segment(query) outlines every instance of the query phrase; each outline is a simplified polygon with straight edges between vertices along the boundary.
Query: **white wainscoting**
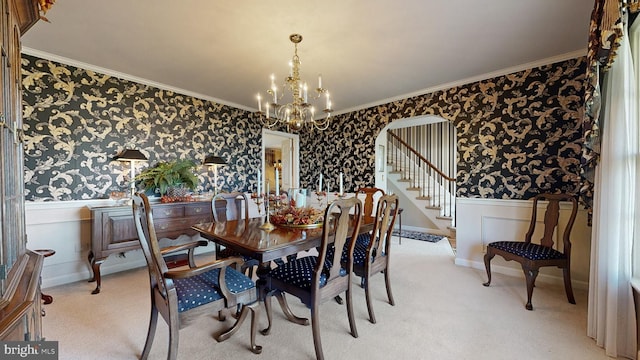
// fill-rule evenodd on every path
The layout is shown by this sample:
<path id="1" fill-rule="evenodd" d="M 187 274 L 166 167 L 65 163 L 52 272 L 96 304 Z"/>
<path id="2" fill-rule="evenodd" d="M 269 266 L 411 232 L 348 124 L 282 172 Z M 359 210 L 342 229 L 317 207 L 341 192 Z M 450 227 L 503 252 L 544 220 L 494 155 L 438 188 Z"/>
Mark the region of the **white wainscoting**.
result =
<path id="1" fill-rule="evenodd" d="M 26 202 L 26 219 L 27 249 L 52 249 L 56 251 L 55 255 L 45 258 L 42 273 L 42 287 L 45 288 L 78 281 L 88 281 L 92 276 L 88 256 L 91 246 L 91 213 L 88 206 L 98 206 L 115 205 L 114 200 L 99 200 L 48 202 Z M 102 281 L 102 289 L 108 291 L 109 279 L 105 275 L 146 265 L 141 249 L 127 252 L 120 256 L 112 255 L 105 260 L 101 267 Z M 214 247 L 210 245 L 197 253 L 213 251 Z M 95 283 L 87 283 L 87 292 L 95 289 Z"/>
<path id="2" fill-rule="evenodd" d="M 530 223 L 532 201 L 483 199 L 457 198 L 456 239 L 457 248 L 455 264 L 485 270 L 484 257 L 487 243 L 495 241 L 523 240 Z M 571 235 L 572 246 L 571 269 L 572 284 L 575 288 L 588 289 L 591 227 L 587 226 L 587 211 L 580 208 Z M 491 263 L 492 272 L 500 273 L 525 278 L 519 263 L 505 261 L 501 256 L 495 256 Z M 538 277 L 538 281 L 563 284 L 562 271 L 554 267 L 542 268 Z M 555 235 L 555 245 L 559 243 L 570 214 L 570 208 L 562 204 L 560 211 L 559 230 Z M 542 223 L 545 209 L 539 208 L 537 221 Z M 541 238 L 542 229 L 536 229 L 534 239 Z M 482 281 L 487 281 L 484 273 Z"/>

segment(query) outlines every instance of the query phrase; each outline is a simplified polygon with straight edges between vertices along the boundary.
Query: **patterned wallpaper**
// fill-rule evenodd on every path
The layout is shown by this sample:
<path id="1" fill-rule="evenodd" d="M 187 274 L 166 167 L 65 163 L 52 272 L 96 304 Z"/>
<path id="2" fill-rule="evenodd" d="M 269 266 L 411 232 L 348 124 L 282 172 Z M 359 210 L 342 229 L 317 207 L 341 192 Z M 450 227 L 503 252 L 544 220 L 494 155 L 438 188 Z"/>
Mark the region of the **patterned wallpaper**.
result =
<path id="1" fill-rule="evenodd" d="M 36 201 L 106 198 L 111 191 L 126 189 L 128 168 L 110 158 L 125 147 L 135 146 L 147 154 L 152 163 L 177 157 L 201 160 L 206 153 L 222 156 L 230 164 L 218 169 L 223 190 L 248 190 L 254 187 L 261 154 L 261 125 L 246 111 L 23 54 L 23 97 L 26 151 L 25 199 Z M 580 134 L 585 66 L 585 58 L 579 58 L 398 101 L 337 116 L 327 131 L 301 132 L 301 186 L 312 186 L 321 170 L 328 180 L 344 170 L 346 190 L 374 184 L 374 146 L 377 135 L 390 122 L 423 115 L 436 115 L 453 122 L 457 128 L 458 166 L 458 196 L 467 197 L 526 199 L 542 191 L 559 191 L 576 192 L 579 186 Z M 201 191 L 211 191 L 213 174 L 200 168 Z"/>
<path id="2" fill-rule="evenodd" d="M 261 128 L 246 111 L 74 67 L 29 56 L 23 55 L 22 63 L 23 81 L 23 103 L 25 139 L 25 185 L 26 199 L 38 201 L 107 198 L 111 191 L 122 191 L 128 188 L 129 164 L 111 160 L 121 149 L 136 147 L 149 157 L 149 164 L 179 158 L 191 159 L 201 163 L 206 154 L 218 155 L 227 161 L 227 166 L 219 167 L 219 183 L 223 190 L 247 190 L 255 185 L 261 154 Z M 213 191 L 213 172 L 202 166 L 199 170 L 200 185 L 199 191 Z"/>
<path id="3" fill-rule="evenodd" d="M 312 164 L 321 164 L 324 173 L 336 173 L 345 168 L 345 187 L 350 190 L 360 187 L 374 184 L 375 137 L 389 122 L 425 115 L 435 115 L 453 122 L 456 128 L 458 157 L 457 170 L 457 196 L 462 197 L 513 199 L 527 199 L 541 192 L 565 192 L 577 194 L 580 186 L 580 175 L 581 132 L 586 65 L 584 57 L 565 61 L 406 99 L 338 116 L 327 131 L 301 138 L 301 158 L 307 160 L 302 165 L 302 182 L 312 183 L 319 172 Z"/>

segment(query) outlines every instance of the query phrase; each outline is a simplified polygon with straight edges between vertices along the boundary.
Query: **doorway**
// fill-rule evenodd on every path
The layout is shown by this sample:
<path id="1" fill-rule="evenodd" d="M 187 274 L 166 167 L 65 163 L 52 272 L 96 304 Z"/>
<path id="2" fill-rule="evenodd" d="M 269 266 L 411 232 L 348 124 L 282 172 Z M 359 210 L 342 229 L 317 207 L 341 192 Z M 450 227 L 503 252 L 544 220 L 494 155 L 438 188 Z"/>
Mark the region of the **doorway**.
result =
<path id="1" fill-rule="evenodd" d="M 299 135 L 288 133 L 263 129 L 262 134 L 262 170 L 264 183 L 262 188 L 267 190 L 267 184 L 269 185 L 269 189 L 275 191 L 275 187 L 276 183 L 275 179 L 276 169 L 279 177 L 278 181 L 281 191 L 288 191 L 289 188 L 295 188 L 299 187 L 299 166 L 300 162 L 299 155 Z"/>

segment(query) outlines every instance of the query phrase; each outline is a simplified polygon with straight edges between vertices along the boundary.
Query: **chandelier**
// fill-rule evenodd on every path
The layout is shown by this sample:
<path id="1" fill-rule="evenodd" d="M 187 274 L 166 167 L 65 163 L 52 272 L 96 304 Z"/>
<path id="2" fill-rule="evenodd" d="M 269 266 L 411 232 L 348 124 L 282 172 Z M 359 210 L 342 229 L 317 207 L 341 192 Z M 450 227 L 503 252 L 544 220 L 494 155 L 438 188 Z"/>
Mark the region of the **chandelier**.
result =
<path id="1" fill-rule="evenodd" d="M 315 96 L 311 96 L 311 100 L 317 100 L 324 97 L 319 103 L 325 102 L 321 115 L 316 119 L 316 107 L 309 102 L 308 89 L 308 84 L 300 79 L 300 61 L 297 51 L 297 46 L 302 40 L 302 36 L 298 34 L 293 34 L 288 37 L 294 45 L 294 55 L 289 64 L 289 74 L 284 80 L 284 84 L 278 87 L 275 81 L 275 76 L 271 74 L 271 87 L 267 91 L 268 96 L 265 102 L 263 112 L 262 98 L 259 93 L 257 97 L 259 118 L 264 126 L 271 128 L 280 123 L 286 125 L 289 130 L 297 131 L 307 127 L 322 130 L 327 129 L 331 118 L 332 106 L 328 90 L 322 87 L 322 76 L 318 75 L 318 86 L 315 90 Z M 287 102 L 280 102 L 287 93 Z"/>

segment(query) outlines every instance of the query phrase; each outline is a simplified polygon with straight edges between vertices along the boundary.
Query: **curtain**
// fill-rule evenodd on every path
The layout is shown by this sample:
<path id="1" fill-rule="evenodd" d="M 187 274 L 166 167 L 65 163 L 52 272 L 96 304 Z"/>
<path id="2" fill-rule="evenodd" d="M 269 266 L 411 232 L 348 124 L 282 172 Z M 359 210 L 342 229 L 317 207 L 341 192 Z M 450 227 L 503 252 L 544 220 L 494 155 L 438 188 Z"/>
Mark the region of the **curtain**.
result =
<path id="1" fill-rule="evenodd" d="M 632 358 L 636 358 L 636 345 L 634 311 L 630 283 L 632 272 L 632 249 L 638 220 L 640 216 L 637 189 L 639 182 L 638 174 L 639 130 L 637 79 L 634 68 L 629 38 L 625 32 L 617 51 L 617 56 L 605 77 L 602 92 L 600 120 L 601 124 L 601 151 L 596 173 L 594 199 L 590 279 L 588 313 L 588 335 L 596 340 L 597 344 L 605 348 L 606 354 L 613 357 L 622 356 Z"/>

